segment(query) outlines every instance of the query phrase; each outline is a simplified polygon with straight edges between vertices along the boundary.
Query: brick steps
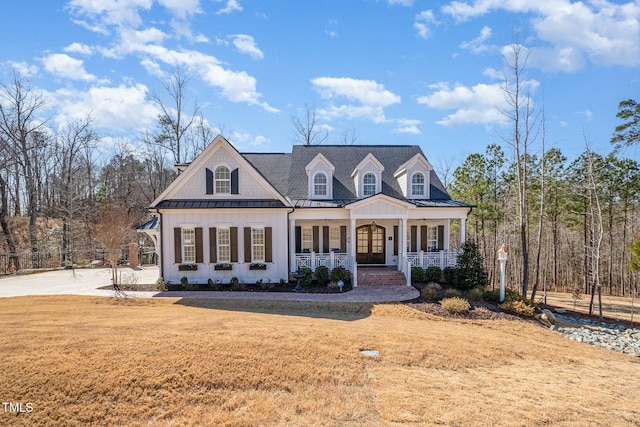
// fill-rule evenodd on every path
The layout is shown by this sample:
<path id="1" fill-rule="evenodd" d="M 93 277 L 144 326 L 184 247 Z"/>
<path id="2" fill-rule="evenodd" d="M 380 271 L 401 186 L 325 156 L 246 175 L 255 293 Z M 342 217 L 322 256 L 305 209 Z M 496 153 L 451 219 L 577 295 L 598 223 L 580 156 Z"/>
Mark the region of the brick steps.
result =
<path id="1" fill-rule="evenodd" d="M 367 286 L 382 285 L 397 286 L 406 285 L 406 279 L 405 274 L 397 270 L 377 269 L 373 268 L 369 269 L 365 268 L 360 268 L 358 271 L 358 286 Z"/>

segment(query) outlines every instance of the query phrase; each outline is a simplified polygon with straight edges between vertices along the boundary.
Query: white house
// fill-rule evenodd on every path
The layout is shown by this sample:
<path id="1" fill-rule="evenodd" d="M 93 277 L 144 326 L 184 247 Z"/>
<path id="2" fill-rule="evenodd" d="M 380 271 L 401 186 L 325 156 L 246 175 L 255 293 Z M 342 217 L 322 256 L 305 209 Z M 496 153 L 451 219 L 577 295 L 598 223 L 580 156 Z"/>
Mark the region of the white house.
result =
<path id="1" fill-rule="evenodd" d="M 354 274 L 362 266 L 390 266 L 407 274 L 410 265 L 443 267 L 455 264 L 459 245 L 465 238 L 465 222 L 472 205 L 451 199 L 419 146 L 395 145 L 329 145 L 293 146 L 291 153 L 240 153 L 219 135 L 168 187 L 151 205 L 150 210 L 156 218 L 139 228 L 154 239 L 159 256 L 160 274 L 167 282 L 178 283 L 186 275 L 191 283 L 204 283 L 210 278 L 227 284 L 232 276 L 247 284 L 260 280 L 276 282 L 302 267 L 342 266 Z M 460 241 L 452 242 L 450 238 L 454 222 Z M 353 279 L 357 287 L 357 273 Z"/>

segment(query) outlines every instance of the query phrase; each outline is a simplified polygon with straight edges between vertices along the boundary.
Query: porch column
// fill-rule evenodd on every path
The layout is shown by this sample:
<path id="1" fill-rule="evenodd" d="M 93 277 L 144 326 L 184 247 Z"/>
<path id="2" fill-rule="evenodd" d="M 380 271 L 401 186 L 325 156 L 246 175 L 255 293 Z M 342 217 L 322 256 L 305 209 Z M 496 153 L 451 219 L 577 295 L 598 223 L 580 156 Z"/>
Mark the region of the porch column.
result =
<path id="1" fill-rule="evenodd" d="M 447 219 L 445 223 L 443 242 L 444 248 L 440 248 L 448 251 L 451 249 L 450 242 L 451 228 L 450 226 L 451 220 Z"/>
<path id="2" fill-rule="evenodd" d="M 352 218 L 350 220 L 350 228 L 349 232 L 350 238 L 349 250 L 352 261 L 352 277 L 353 275 L 352 283 L 353 287 L 357 287 L 357 276 L 356 253 L 356 220 Z"/>
<path id="3" fill-rule="evenodd" d="M 296 252 L 295 231 L 295 220 L 291 219 L 289 221 L 289 245 L 290 267 L 290 271 L 292 272 L 296 271 L 296 255 L 295 250 Z"/>
<path id="4" fill-rule="evenodd" d="M 465 218 L 461 218 L 460 221 L 460 245 L 464 244 L 466 240 L 466 220 Z"/>
<path id="5" fill-rule="evenodd" d="M 402 218 L 399 220 L 399 224 L 398 261 L 398 270 L 405 272 L 406 258 L 407 236 L 407 218 Z"/>

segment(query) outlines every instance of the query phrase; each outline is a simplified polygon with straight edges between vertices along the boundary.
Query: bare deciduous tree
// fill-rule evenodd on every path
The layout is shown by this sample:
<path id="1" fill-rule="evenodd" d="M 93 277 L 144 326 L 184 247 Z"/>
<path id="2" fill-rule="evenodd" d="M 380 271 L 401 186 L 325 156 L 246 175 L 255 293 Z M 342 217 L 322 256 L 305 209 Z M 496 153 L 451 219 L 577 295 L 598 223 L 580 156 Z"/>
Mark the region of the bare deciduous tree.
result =
<path id="1" fill-rule="evenodd" d="M 305 106 L 302 118 L 294 116 L 291 118 L 294 129 L 294 141 L 304 145 L 318 145 L 323 143 L 329 136 L 329 131 L 325 129 L 319 129 L 316 122 L 317 118 L 317 111 L 315 107 L 312 108 L 305 104 Z"/>

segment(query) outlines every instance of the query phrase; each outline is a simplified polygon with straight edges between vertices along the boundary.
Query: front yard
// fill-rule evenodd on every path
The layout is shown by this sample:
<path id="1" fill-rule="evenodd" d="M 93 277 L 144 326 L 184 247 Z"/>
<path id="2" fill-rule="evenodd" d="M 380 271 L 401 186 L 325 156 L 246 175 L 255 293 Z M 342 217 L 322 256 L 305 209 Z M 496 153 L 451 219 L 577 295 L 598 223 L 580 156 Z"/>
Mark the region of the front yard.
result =
<path id="1" fill-rule="evenodd" d="M 54 296 L 0 299 L 0 395 L 3 401 L 33 404 L 31 413 L 0 412 L 0 425 L 69 426 L 100 425 L 220 425 L 225 426 L 284 425 L 372 426 L 376 425 L 634 425 L 640 417 L 640 404 L 636 398 L 640 364 L 636 358 L 573 342 L 549 330 L 521 320 L 448 318 L 415 310 L 408 305 L 178 299 L 119 299 L 96 297 Z M 360 350 L 377 350 L 378 357 L 364 356 Z"/>

